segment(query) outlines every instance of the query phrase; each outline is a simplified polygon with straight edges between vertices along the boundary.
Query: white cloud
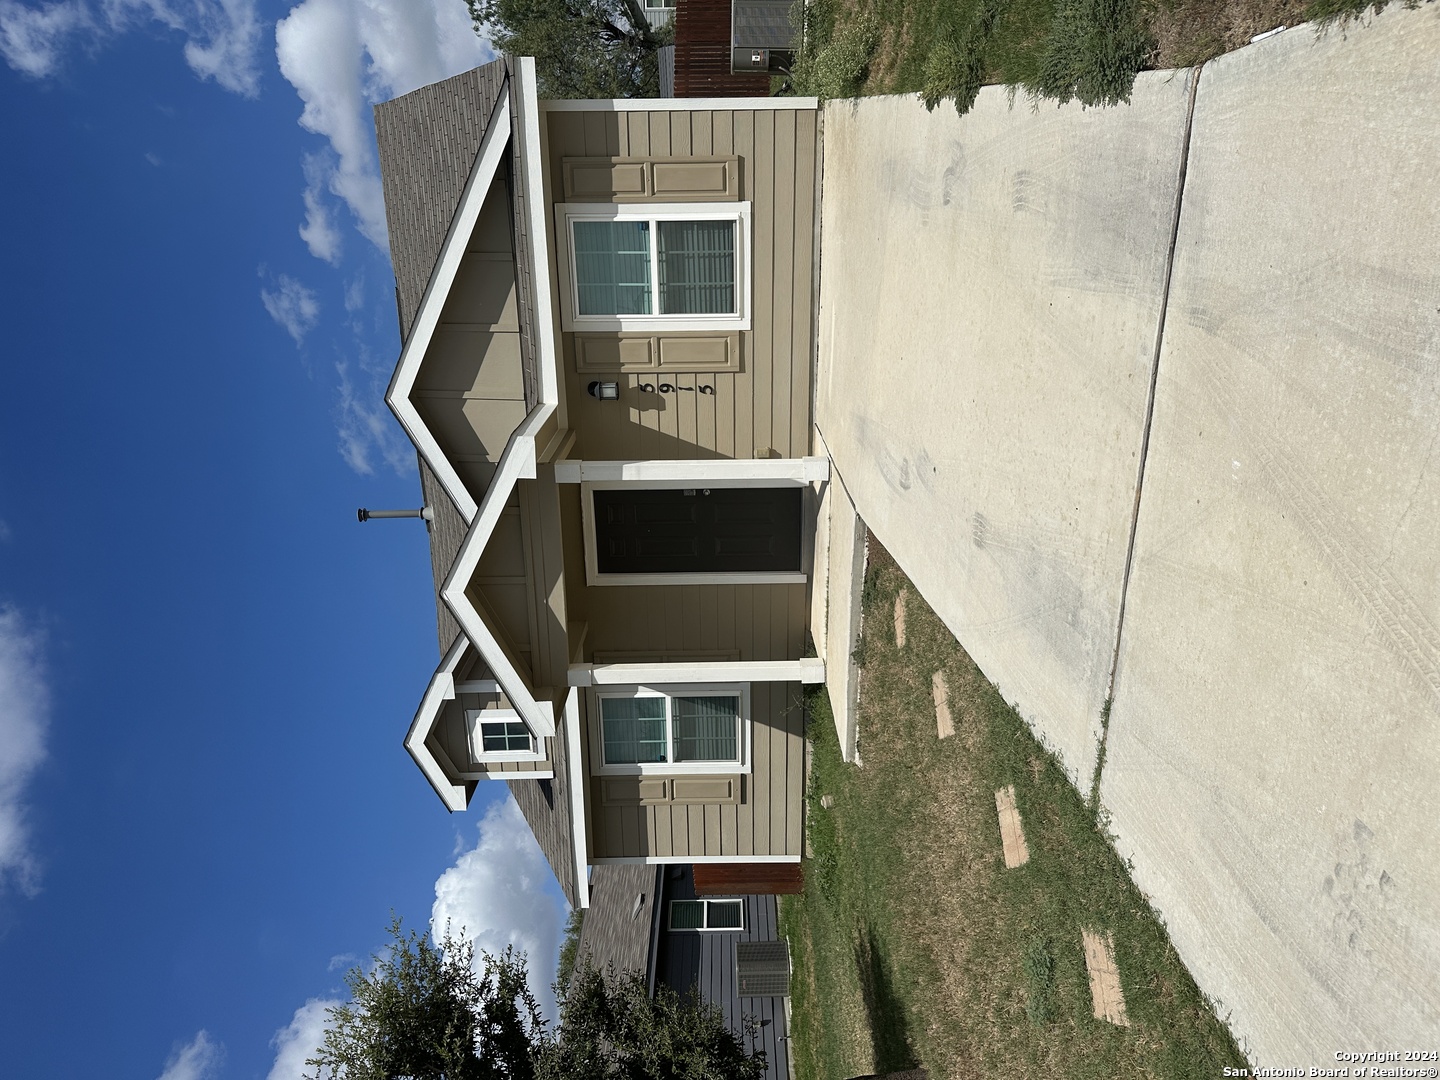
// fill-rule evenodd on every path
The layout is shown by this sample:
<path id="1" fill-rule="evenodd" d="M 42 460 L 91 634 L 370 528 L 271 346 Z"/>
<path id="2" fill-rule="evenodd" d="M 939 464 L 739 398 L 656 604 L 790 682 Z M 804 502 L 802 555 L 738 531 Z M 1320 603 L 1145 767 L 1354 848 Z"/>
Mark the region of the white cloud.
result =
<path id="1" fill-rule="evenodd" d="M 479 842 L 438 879 L 431 921 L 432 936 L 443 937 L 447 923 L 456 938 L 472 941 L 477 949 L 499 954 L 509 944 L 527 955 L 530 987 L 548 1020 L 555 1020 L 556 1006 L 552 986 L 566 912 L 563 902 L 553 897 L 553 873 L 513 798 L 508 797 L 491 808 L 479 824 Z"/>
<path id="2" fill-rule="evenodd" d="M 321 188 L 346 203 L 360 232 L 382 250 L 388 250 L 382 195 L 374 151 L 370 105 L 476 66 L 494 57 L 489 45 L 474 33 L 466 6 L 458 0 L 304 0 L 276 25 L 276 52 L 282 75 L 293 85 L 304 105 L 299 122 L 303 128 L 326 138 L 335 156 L 324 163 L 323 184 L 314 183 L 307 159 L 305 203 L 307 224 L 301 231 L 317 257 L 333 262 L 326 244 L 314 244 L 304 230 L 313 229 Z"/>
<path id="3" fill-rule="evenodd" d="M 323 198 L 333 166 L 326 154 L 307 154 L 303 160 L 303 171 L 307 182 L 302 198 L 307 218 L 299 231 L 311 254 L 333 265 L 338 265 L 342 241 L 340 234 L 331 220 L 330 208 Z"/>
<path id="4" fill-rule="evenodd" d="M 315 1075 L 305 1064 L 307 1059 L 314 1056 L 322 1041 L 329 1009 L 343 1003 L 336 999 L 312 999 L 295 1012 L 290 1024 L 276 1032 L 270 1044 L 276 1051 L 276 1057 L 266 1080 L 301 1080 Z M 321 1080 L 328 1080 L 330 1075 L 327 1069 Z"/>
<path id="5" fill-rule="evenodd" d="M 191 1042 L 177 1049 L 171 1056 L 158 1080 L 209 1080 L 216 1075 L 223 1057 L 223 1047 L 212 1040 L 206 1031 L 201 1029 Z"/>
<path id="6" fill-rule="evenodd" d="M 50 695 L 43 662 L 41 634 L 30 629 L 14 607 L 0 608 L 0 888 L 12 882 L 28 896 L 38 892 L 39 868 L 31 849 L 23 795 L 25 785 L 46 757 L 45 742 L 49 719 Z"/>
<path id="7" fill-rule="evenodd" d="M 0 53 L 11 68 L 39 79 L 53 74 L 59 64 L 60 56 L 70 40 L 82 34 L 91 35 L 98 29 L 89 11 L 79 0 L 67 0 L 34 8 L 13 0 L 0 0 Z"/>
<path id="8" fill-rule="evenodd" d="M 373 475 L 376 456 L 400 476 L 410 475 L 415 467 L 414 450 L 386 408 L 379 404 L 369 405 L 350 378 L 350 365 L 341 361 L 335 366 L 340 380 L 340 395 L 337 424 L 340 454 L 354 471 L 363 475 Z M 379 402 L 381 393 L 380 387 L 371 379 L 372 399 Z"/>
<path id="9" fill-rule="evenodd" d="M 348 969 L 358 963 L 359 958 L 355 953 L 341 953 L 331 957 L 327 965 L 327 970 L 332 972 L 342 968 Z"/>
<path id="10" fill-rule="evenodd" d="M 259 95 L 257 55 L 262 29 L 256 10 L 256 0 L 188 0 L 175 6 L 165 0 L 99 0 L 100 14 L 82 0 L 62 0 L 34 8 L 15 0 L 0 0 L 0 53 L 12 68 L 38 78 L 54 74 L 65 50 L 77 45 L 92 48 L 139 25 L 155 22 L 186 37 L 183 52 L 189 67 L 203 79 L 212 79 L 226 89 L 250 98 Z"/>
<path id="11" fill-rule="evenodd" d="M 344 296 L 344 309 L 351 314 L 358 313 L 364 307 L 365 299 L 364 277 L 357 277 L 346 285 Z"/>
<path id="12" fill-rule="evenodd" d="M 281 273 L 277 280 L 275 289 L 262 289 L 260 295 L 266 310 L 274 320 L 292 336 L 298 346 L 303 343 L 304 336 L 317 324 L 319 316 L 319 302 L 313 291 L 287 275 Z"/>

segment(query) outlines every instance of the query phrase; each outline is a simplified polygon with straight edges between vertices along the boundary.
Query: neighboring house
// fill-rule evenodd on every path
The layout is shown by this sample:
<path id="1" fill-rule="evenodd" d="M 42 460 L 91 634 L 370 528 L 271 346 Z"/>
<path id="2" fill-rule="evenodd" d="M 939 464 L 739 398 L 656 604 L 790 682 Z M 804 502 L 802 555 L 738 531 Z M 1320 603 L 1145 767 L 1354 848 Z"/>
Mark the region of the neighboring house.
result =
<path id="1" fill-rule="evenodd" d="M 643 0 L 642 7 L 648 25 L 653 29 L 660 30 L 672 24 L 676 8 L 676 0 Z"/>
<path id="2" fill-rule="evenodd" d="M 609 864 L 796 863 L 801 859 L 805 743 L 802 686 L 824 681 L 824 661 L 804 658 L 818 487 L 829 478 L 828 459 L 810 455 L 818 112 L 813 99 L 538 101 L 532 61 L 502 60 L 377 106 L 375 116 L 403 347 L 386 399 L 417 447 L 431 533 L 442 661 L 425 691 L 405 745 L 449 810 L 463 810 L 482 781 L 507 780 L 572 904 L 588 906 L 588 866 Z"/>
<path id="3" fill-rule="evenodd" d="M 636 866 L 597 866 L 591 881 L 592 904 L 585 917 L 576 957 L 604 971 L 612 963 L 617 970 L 642 971 L 652 994 L 657 985 L 668 985 L 683 996 L 695 991 L 700 1001 L 719 1007 L 729 1028 L 740 1033 L 746 1016 L 758 1022 L 752 1034 L 742 1040 L 747 1051 L 764 1050 L 769 1080 L 785 1080 L 789 1075 L 787 1009 L 789 966 L 788 946 L 778 938 L 776 897 L 772 895 L 698 896 L 690 867 Z"/>
<path id="4" fill-rule="evenodd" d="M 674 24 L 675 36 L 672 83 L 674 96 L 683 98 L 767 96 L 771 93 L 769 73 L 737 74 L 732 71 L 734 57 L 732 0 L 678 0 Z"/>

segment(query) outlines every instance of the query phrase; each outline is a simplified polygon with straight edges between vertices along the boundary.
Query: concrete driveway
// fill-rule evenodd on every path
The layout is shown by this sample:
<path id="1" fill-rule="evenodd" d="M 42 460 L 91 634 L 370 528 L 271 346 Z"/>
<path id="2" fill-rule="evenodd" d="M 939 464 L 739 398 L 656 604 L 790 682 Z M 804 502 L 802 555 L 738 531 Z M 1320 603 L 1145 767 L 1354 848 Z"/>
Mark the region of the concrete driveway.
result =
<path id="1" fill-rule="evenodd" d="M 1119 842 L 1197 979 L 1260 1065 L 1335 1067 L 1335 1050 L 1407 1050 L 1440 1039 L 1440 219 L 1440 5 L 1389 11 L 1341 34 L 1301 27 L 1206 65 L 1191 103 L 1191 72 L 1142 76 L 1130 106 L 1106 111 L 1031 106 L 988 89 L 967 118 L 898 98 L 827 106 L 817 424 L 859 512 L 965 647 L 1089 792 L 1102 739 L 1101 797 Z M 1101 706 L 1114 692 L 1107 735 Z"/>

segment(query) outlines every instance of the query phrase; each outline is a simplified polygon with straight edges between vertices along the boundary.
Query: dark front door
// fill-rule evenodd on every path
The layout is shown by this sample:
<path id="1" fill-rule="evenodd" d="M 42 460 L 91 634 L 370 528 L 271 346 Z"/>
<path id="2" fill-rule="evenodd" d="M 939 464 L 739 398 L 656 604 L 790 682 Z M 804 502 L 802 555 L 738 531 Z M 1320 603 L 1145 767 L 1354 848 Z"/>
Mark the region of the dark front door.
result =
<path id="1" fill-rule="evenodd" d="M 593 491 L 598 571 L 603 574 L 680 574 L 800 572 L 802 487 L 776 488 L 598 489 Z"/>

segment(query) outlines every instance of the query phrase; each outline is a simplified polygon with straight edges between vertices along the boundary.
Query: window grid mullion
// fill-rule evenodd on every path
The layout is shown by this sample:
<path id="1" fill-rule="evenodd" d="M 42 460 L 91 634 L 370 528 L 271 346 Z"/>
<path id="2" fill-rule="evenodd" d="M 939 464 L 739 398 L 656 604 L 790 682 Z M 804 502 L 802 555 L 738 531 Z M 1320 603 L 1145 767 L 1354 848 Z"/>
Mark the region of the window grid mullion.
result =
<path id="1" fill-rule="evenodd" d="M 666 709 L 667 762 L 673 766 L 676 762 L 674 747 L 673 696 L 665 695 Z"/>
<path id="2" fill-rule="evenodd" d="M 658 254 L 658 229 L 659 219 L 652 217 L 647 219 L 650 245 L 651 275 L 652 303 L 652 314 L 657 316 L 662 314 L 660 303 L 660 266 Z"/>

